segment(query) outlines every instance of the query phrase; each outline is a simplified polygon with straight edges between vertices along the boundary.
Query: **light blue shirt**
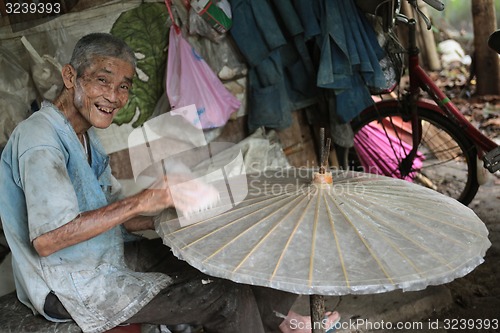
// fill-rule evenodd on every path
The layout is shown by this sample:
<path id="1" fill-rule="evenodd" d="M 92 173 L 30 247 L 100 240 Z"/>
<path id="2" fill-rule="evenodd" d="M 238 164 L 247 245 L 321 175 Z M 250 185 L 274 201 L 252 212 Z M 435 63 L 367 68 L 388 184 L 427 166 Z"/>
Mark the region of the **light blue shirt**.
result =
<path id="1" fill-rule="evenodd" d="M 123 322 L 137 312 L 171 281 L 165 274 L 135 272 L 127 268 L 124 260 L 122 227 L 116 227 L 92 239 L 66 248 L 46 257 L 40 257 L 32 246 L 32 241 L 39 236 L 66 224 L 83 212 L 100 208 L 116 200 L 119 194 L 119 184 L 110 172 L 109 159 L 92 128 L 88 131 L 91 145 L 91 165 L 89 165 L 84 149 L 67 119 L 50 103 L 44 102 L 41 109 L 19 125 L 12 134 L 2 154 L 0 166 L 0 213 L 6 238 L 12 252 L 12 262 L 18 298 L 36 313 L 40 313 L 50 320 L 57 321 L 43 313 L 45 297 L 52 289 L 83 332 L 103 332 Z"/>

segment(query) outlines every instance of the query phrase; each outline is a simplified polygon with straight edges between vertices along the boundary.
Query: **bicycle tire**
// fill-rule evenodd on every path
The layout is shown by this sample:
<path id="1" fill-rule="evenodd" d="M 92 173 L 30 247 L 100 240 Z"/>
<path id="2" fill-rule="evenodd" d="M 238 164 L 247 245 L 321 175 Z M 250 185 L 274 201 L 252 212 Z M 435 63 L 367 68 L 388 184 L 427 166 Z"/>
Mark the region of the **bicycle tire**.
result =
<path id="1" fill-rule="evenodd" d="M 477 178 L 477 151 L 474 145 L 457 125 L 441 113 L 425 106 L 419 105 L 418 110 L 419 119 L 422 124 L 422 139 L 418 151 L 424 158 L 420 167 L 412 167 L 411 173 L 406 179 L 431 188 L 455 199 L 465 205 L 469 204 L 477 193 L 479 186 Z M 370 110 L 364 112 L 352 121 L 351 125 L 355 134 L 355 149 L 350 149 L 347 157 L 349 161 L 349 167 L 359 171 L 376 173 L 398 178 L 404 178 L 399 169 L 401 159 L 410 148 L 405 147 L 402 131 L 396 124 L 398 122 L 411 128 L 409 119 L 397 104 L 378 103 Z M 367 170 L 367 157 L 362 152 L 363 144 L 372 151 L 385 151 L 386 155 L 377 156 L 390 166 L 382 171 L 376 167 Z M 377 136 L 369 141 L 360 143 L 360 136 L 366 136 L 367 127 L 370 123 L 370 128 L 376 125 L 381 132 L 376 132 Z M 396 148 L 398 141 L 402 147 Z M 411 143 L 411 133 L 410 138 L 405 141 Z M 385 134 L 380 138 L 380 133 Z M 387 134 L 393 132 L 392 136 Z"/>

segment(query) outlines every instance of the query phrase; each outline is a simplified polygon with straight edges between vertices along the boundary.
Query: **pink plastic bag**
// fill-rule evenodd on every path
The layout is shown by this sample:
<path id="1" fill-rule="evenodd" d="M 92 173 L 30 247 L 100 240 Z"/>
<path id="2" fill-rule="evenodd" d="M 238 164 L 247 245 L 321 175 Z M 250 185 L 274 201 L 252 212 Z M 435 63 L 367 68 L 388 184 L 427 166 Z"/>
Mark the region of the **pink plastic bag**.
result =
<path id="1" fill-rule="evenodd" d="M 227 121 L 232 113 L 240 107 L 240 103 L 224 86 L 216 75 L 204 60 L 182 36 L 180 30 L 178 33 L 173 24 L 170 30 L 166 83 L 166 90 L 170 104 L 173 109 L 195 104 L 199 119 L 187 119 L 196 127 L 205 129 L 223 126 Z"/>

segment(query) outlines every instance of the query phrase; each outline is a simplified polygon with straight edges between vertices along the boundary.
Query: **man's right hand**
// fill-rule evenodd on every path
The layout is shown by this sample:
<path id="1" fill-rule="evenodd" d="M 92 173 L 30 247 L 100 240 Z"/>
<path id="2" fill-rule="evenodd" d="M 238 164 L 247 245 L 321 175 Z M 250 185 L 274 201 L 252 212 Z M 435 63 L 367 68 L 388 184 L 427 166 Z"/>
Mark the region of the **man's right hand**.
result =
<path id="1" fill-rule="evenodd" d="M 212 186 L 198 179 L 194 179 L 189 175 L 170 175 L 155 183 L 148 189 L 140 193 L 143 197 L 141 200 L 145 210 L 144 214 L 151 214 L 156 215 L 166 208 L 174 207 L 184 215 L 200 210 L 213 205 L 219 200 L 219 195 L 217 190 Z"/>

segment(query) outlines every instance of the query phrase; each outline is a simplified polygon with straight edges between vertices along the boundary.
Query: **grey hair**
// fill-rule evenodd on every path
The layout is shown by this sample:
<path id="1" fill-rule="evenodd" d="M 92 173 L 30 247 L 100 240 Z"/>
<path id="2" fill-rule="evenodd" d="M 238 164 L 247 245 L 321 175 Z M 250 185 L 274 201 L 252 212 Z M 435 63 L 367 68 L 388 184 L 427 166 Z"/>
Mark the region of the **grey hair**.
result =
<path id="1" fill-rule="evenodd" d="M 70 61 L 70 64 L 76 71 L 79 78 L 91 64 L 96 56 L 117 58 L 128 62 L 133 65 L 134 69 L 136 66 L 136 59 L 133 50 L 122 40 L 108 33 L 92 33 L 82 37 L 76 44 Z"/>

